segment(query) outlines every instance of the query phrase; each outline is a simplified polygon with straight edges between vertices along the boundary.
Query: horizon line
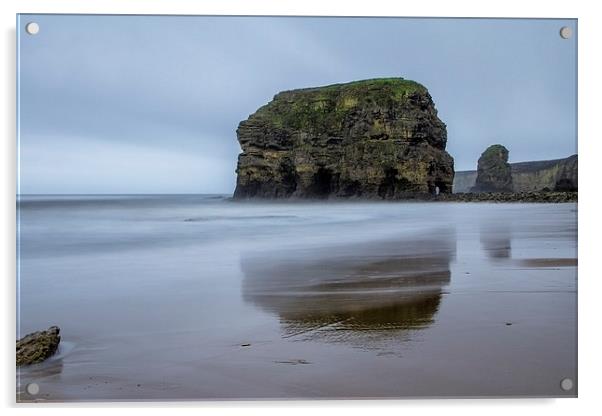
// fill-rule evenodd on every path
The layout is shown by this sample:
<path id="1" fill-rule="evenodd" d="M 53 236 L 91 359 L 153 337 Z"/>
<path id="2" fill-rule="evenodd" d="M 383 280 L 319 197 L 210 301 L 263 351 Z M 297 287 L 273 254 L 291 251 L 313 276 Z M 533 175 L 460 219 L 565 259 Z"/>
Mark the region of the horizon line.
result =
<path id="1" fill-rule="evenodd" d="M 62 195 L 66 196 L 71 195 L 83 195 L 87 196 L 106 195 L 230 195 L 234 192 L 206 192 L 176 193 L 146 193 L 130 192 L 128 193 L 16 193 L 15 196 L 39 196 L 58 195 Z"/>

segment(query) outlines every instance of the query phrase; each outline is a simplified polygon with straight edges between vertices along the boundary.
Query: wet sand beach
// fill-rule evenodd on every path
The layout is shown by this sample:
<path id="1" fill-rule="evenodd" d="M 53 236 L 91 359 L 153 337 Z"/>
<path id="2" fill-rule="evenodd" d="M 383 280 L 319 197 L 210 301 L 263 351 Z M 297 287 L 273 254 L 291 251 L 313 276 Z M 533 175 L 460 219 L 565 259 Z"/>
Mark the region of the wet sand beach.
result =
<path id="1" fill-rule="evenodd" d="M 19 210 L 21 230 L 19 324 L 20 334 L 59 324 L 63 341 L 57 355 L 44 363 L 18 370 L 18 401 L 47 401 L 356 398 L 524 396 L 528 397 L 576 396 L 576 387 L 567 393 L 560 388 L 562 378 L 577 380 L 577 239 L 576 204 L 402 203 L 321 203 L 289 204 L 234 203 L 220 196 L 24 197 Z M 30 381 L 40 384 L 40 394 L 31 397 L 24 388 Z"/>

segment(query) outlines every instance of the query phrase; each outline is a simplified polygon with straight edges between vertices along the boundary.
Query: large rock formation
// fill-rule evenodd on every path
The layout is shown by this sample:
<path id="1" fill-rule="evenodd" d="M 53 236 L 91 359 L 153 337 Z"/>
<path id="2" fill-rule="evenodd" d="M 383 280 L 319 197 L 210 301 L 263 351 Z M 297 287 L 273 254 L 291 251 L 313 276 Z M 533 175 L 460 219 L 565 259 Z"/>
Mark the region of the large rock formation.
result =
<path id="1" fill-rule="evenodd" d="M 39 363 L 51 357 L 57 350 L 61 339 L 59 335 L 60 330 L 57 326 L 53 326 L 44 331 L 40 331 L 29 334 L 16 342 L 16 366 L 29 365 Z"/>
<path id="2" fill-rule="evenodd" d="M 478 161 L 476 182 L 471 191 L 474 192 L 513 192 L 511 168 L 508 162 L 508 150 L 502 145 L 497 144 L 489 147 L 482 153 Z"/>
<path id="3" fill-rule="evenodd" d="M 559 191 L 578 191 L 578 155 L 573 155 L 567 158 L 552 160 L 533 161 L 514 163 L 510 164 L 512 177 L 513 191 L 518 192 Z M 459 193 L 468 192 L 475 186 L 477 174 L 476 170 L 455 172 L 453 187 L 453 193 Z"/>
<path id="4" fill-rule="evenodd" d="M 235 198 L 307 198 L 350 197 L 396 199 L 426 194 L 451 192 L 454 172 L 452 157 L 445 151 L 447 136 L 445 124 L 439 119 L 433 102 L 426 88 L 418 83 L 400 78 L 390 78 L 360 81 L 323 87 L 287 91 L 277 94 L 271 102 L 259 109 L 239 125 L 237 133 L 242 150 L 238 160 Z"/>

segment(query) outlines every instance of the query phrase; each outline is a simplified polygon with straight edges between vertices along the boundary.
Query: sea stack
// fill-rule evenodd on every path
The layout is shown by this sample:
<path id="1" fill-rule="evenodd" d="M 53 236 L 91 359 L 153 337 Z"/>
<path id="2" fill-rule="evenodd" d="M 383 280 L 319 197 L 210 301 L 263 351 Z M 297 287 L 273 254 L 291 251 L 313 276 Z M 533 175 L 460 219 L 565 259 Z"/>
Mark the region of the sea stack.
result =
<path id="1" fill-rule="evenodd" d="M 483 152 L 478 160 L 476 183 L 471 192 L 513 192 L 512 172 L 510 164 L 508 162 L 508 150 L 502 145 L 497 144 L 489 147 Z"/>
<path id="2" fill-rule="evenodd" d="M 337 198 L 401 199 L 439 193 L 451 193 L 454 174 L 453 159 L 445 150 L 447 139 L 446 126 L 438 117 L 432 98 L 426 88 L 419 83 L 401 78 L 388 78 L 358 81 L 349 83 L 280 92 L 271 101 L 238 125 L 237 134 L 242 151 L 238 159 L 236 189 L 234 195 L 236 199 L 259 198 L 303 198 L 314 199 Z"/>

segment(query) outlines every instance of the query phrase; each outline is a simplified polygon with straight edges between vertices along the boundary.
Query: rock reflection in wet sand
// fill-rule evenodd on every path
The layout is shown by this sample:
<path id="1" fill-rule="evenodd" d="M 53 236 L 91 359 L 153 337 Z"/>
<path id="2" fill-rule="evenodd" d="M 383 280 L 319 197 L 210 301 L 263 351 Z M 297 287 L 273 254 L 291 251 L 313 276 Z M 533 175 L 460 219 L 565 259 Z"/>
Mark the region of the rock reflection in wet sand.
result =
<path id="1" fill-rule="evenodd" d="M 508 259 L 512 257 L 511 239 L 512 231 L 509 226 L 491 226 L 481 225 L 480 230 L 480 240 L 483 250 L 489 259 L 496 260 Z"/>
<path id="2" fill-rule="evenodd" d="M 442 288 L 450 282 L 450 262 L 455 254 L 455 235 L 448 230 L 438 230 L 429 237 L 409 237 L 403 240 L 290 250 L 245 255 L 241 263 L 244 275 L 243 290 L 244 300 L 280 317 L 284 337 L 306 340 L 323 340 L 329 342 L 344 342 L 363 348 L 377 348 L 390 340 L 406 340 L 409 330 L 424 328 L 433 322 L 441 301 Z"/>

